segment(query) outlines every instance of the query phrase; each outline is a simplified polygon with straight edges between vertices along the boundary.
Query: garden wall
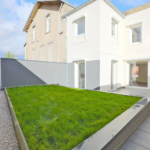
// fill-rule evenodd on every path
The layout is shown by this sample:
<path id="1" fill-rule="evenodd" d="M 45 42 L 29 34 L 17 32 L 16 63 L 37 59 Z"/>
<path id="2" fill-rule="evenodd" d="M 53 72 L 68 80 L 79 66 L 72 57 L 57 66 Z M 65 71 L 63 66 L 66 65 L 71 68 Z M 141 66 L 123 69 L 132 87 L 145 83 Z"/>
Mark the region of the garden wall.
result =
<path id="1" fill-rule="evenodd" d="M 67 84 L 66 69 L 66 63 L 44 62 L 40 61 L 22 60 L 10 59 L 2 58 L 1 61 L 1 72 L 2 88 L 6 87 L 17 86 L 31 85 L 46 84 L 58 84 L 64 86 L 68 85 Z M 100 79 L 99 72 L 99 61 L 88 61 L 90 62 L 86 62 L 86 77 L 87 89 L 95 89 L 99 88 L 99 77 Z M 74 87 L 74 64 L 69 62 L 68 67 L 68 83 L 69 87 Z"/>

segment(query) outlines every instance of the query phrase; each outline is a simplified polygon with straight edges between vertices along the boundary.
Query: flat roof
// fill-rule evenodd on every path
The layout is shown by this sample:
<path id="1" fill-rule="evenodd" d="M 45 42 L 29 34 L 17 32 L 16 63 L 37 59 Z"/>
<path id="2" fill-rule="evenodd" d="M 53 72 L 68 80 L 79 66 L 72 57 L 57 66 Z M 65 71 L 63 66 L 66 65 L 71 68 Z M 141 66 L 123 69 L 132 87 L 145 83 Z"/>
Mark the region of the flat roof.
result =
<path id="1" fill-rule="evenodd" d="M 124 12 L 126 16 L 129 15 L 130 15 L 137 12 L 144 10 L 148 8 L 150 8 L 150 2 L 143 4 L 139 6 L 133 8 L 126 11 L 124 11 Z"/>

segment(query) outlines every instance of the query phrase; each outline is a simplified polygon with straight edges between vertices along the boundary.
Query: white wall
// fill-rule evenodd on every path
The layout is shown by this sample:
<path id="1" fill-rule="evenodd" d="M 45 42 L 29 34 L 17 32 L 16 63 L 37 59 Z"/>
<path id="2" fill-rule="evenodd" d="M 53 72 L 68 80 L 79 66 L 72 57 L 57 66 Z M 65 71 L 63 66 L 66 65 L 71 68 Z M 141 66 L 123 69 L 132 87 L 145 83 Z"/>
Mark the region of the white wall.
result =
<path id="1" fill-rule="evenodd" d="M 85 58 L 86 58 L 87 62 L 89 60 L 98 60 L 100 59 L 100 55 L 99 48 L 100 50 L 100 45 L 99 41 L 100 41 L 99 37 L 100 23 L 100 8 L 100 2 L 99 0 L 95 0 L 97 1 L 93 2 L 69 16 L 68 17 L 67 25 L 68 31 L 68 61 L 71 62 L 76 59 Z M 82 36 L 78 41 L 81 41 L 79 42 L 75 42 L 75 24 L 73 23 L 74 21 L 75 20 L 79 18 L 84 15 L 85 15 L 85 21 L 86 27 L 85 36 L 86 36 L 84 41 Z"/>
<path id="2" fill-rule="evenodd" d="M 150 57 L 150 20 L 148 14 L 150 14 L 150 8 L 143 10 L 133 14 L 126 16 L 124 30 L 125 30 L 124 34 L 125 38 L 124 43 L 125 49 L 125 53 L 124 57 L 126 58 L 130 58 L 145 57 Z M 129 42 L 129 27 L 128 27 L 129 25 L 137 23 L 138 22 L 142 22 L 143 26 L 142 28 L 143 38 L 142 43 L 136 44 L 134 44 L 130 45 Z"/>
<path id="3" fill-rule="evenodd" d="M 110 90 L 111 82 L 111 62 L 112 60 L 116 60 L 117 62 L 117 81 L 118 87 L 126 85 L 125 84 L 125 79 L 124 81 L 125 75 L 125 65 L 123 61 L 124 46 L 124 29 L 123 31 L 124 25 L 124 19 L 110 6 L 103 0 L 100 0 L 100 42 L 100 85 L 102 90 Z M 116 19 L 118 22 L 117 38 L 113 37 L 111 33 L 111 26 L 112 18 Z"/>

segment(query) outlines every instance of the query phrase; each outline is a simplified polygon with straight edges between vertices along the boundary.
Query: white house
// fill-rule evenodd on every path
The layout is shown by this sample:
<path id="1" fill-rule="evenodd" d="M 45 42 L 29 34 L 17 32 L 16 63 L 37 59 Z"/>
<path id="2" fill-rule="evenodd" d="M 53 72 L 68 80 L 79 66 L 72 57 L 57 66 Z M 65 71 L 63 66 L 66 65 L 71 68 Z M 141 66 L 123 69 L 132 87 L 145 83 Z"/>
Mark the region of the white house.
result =
<path id="1" fill-rule="evenodd" d="M 108 0 L 90 0 L 68 13 L 63 16 L 62 15 L 62 19 L 67 22 L 66 29 L 67 31 L 66 54 L 67 63 L 74 63 L 74 75 L 75 87 L 86 88 L 87 81 L 86 78 L 87 74 L 86 67 L 86 62 L 99 60 L 100 66 L 95 69 L 99 70 L 99 84 L 101 90 L 114 90 L 121 87 L 130 87 L 139 88 L 150 89 L 150 21 L 149 17 L 150 11 L 150 3 L 147 3 L 141 6 L 132 9 L 125 12 L 121 12 Z"/>

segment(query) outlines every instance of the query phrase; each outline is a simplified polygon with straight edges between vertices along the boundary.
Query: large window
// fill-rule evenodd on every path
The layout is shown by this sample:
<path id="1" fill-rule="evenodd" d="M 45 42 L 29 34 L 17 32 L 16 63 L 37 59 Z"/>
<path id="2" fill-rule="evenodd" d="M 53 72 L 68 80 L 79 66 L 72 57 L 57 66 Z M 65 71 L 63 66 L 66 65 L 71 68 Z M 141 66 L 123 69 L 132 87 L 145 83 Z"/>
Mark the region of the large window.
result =
<path id="1" fill-rule="evenodd" d="M 46 32 L 49 32 L 50 30 L 50 15 L 49 13 L 46 17 Z"/>
<path id="2" fill-rule="evenodd" d="M 141 42 L 141 26 L 134 28 L 132 28 L 132 43 Z"/>
<path id="3" fill-rule="evenodd" d="M 76 22 L 77 28 L 77 36 L 80 35 L 85 34 L 85 18 L 84 18 L 80 19 L 80 20 Z"/>
<path id="4" fill-rule="evenodd" d="M 117 22 L 112 19 L 112 28 L 111 32 L 112 36 L 117 37 L 117 26 L 118 26 Z"/>
<path id="5" fill-rule="evenodd" d="M 142 62 L 134 62 L 130 63 L 129 80 L 130 78 L 129 82 L 129 86 L 134 86 L 143 87 L 147 87 L 148 85 L 148 62 L 144 62 L 144 61 Z"/>
<path id="6" fill-rule="evenodd" d="M 34 43 L 35 39 L 35 24 L 32 29 L 32 40 Z"/>

